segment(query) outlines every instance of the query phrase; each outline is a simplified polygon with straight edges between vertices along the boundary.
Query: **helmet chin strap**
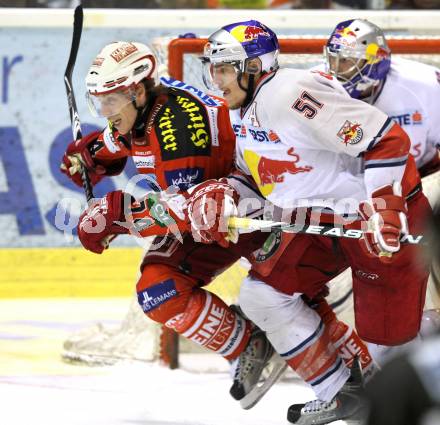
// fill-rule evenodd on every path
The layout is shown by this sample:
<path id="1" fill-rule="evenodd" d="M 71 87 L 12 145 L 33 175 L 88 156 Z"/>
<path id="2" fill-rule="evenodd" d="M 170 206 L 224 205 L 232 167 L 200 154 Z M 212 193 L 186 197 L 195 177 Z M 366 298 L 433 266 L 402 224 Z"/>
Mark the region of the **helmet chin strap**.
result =
<path id="1" fill-rule="evenodd" d="M 373 104 L 376 100 L 381 91 L 384 84 L 385 80 L 381 80 L 376 86 L 372 86 L 369 90 L 364 93 L 361 94 L 360 99 L 370 104 Z"/>
<path id="2" fill-rule="evenodd" d="M 382 90 L 383 85 L 385 84 L 385 80 L 381 80 L 378 85 L 372 87 L 370 93 L 366 95 L 361 97 L 361 99 L 365 102 L 370 103 L 371 105 L 375 102 Z"/>
<path id="3" fill-rule="evenodd" d="M 237 81 L 240 88 L 241 89 L 245 92 L 246 92 L 246 97 L 242 105 L 242 107 L 247 107 L 250 103 L 253 97 L 255 85 L 255 75 L 253 74 L 249 74 L 248 85 L 247 89 L 242 85 L 241 81 L 243 74 L 244 73 L 240 72 L 239 73 L 237 77 Z"/>
<path id="4" fill-rule="evenodd" d="M 132 100 L 132 104 L 135 109 L 136 109 L 137 113 L 134 125 L 135 128 L 139 129 L 145 125 L 145 121 L 143 118 L 145 114 L 149 104 L 148 99 L 148 88 L 146 83 L 143 79 L 141 82 L 144 86 L 147 99 L 145 103 L 145 105 L 137 107 L 136 102 L 136 97 Z"/>
<path id="5" fill-rule="evenodd" d="M 140 107 L 137 106 L 135 101 L 132 102 L 132 103 L 137 112 L 137 113 L 134 125 L 135 128 L 139 128 L 143 126 L 145 123 L 143 117 L 147 108 L 148 101 L 144 106 Z"/>

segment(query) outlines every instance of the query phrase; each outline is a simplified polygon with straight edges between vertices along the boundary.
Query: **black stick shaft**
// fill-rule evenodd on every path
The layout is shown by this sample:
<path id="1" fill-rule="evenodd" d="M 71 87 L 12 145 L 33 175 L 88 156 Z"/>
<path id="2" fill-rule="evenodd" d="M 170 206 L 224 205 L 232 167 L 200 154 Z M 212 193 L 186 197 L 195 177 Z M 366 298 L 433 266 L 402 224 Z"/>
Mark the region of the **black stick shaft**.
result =
<path id="1" fill-rule="evenodd" d="M 73 139 L 76 141 L 82 138 L 81 124 L 76 104 L 72 81 L 72 75 L 76 61 L 77 55 L 79 48 L 83 24 L 83 12 L 82 5 L 75 7 L 72 42 L 69 58 L 64 76 L 65 85 L 72 128 Z M 88 202 L 93 198 L 93 190 L 88 173 L 84 166 L 83 166 L 80 172 L 86 197 Z"/>

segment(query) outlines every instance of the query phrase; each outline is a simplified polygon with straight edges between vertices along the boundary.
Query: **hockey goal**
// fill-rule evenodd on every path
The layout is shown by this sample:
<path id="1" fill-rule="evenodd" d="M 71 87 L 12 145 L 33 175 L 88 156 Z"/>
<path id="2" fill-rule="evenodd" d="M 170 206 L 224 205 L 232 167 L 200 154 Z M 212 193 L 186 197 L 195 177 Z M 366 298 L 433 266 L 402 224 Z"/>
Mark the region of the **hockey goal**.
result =
<path id="1" fill-rule="evenodd" d="M 160 361 L 173 368 L 182 363 L 184 353 L 204 353 L 206 358 L 206 352 L 188 341 L 179 338 L 172 332 L 145 317 L 138 305 L 136 297 L 133 297 L 127 314 L 119 327 L 111 328 L 99 324 L 72 335 L 64 342 L 63 359 L 70 361 L 76 361 L 92 365 L 101 364 L 112 364 L 120 360 Z M 195 87 L 204 90 L 201 75 L 201 68 L 198 58 L 202 53 L 206 39 L 192 38 L 181 38 L 177 39 L 157 39 L 152 44 L 160 63 L 160 73 L 183 81 Z M 280 38 L 281 51 L 280 62 L 283 66 L 307 68 L 318 64 L 322 61 L 322 53 L 326 38 Z M 440 67 L 440 38 L 390 38 L 389 43 L 394 55 L 401 55 Z M 238 293 L 239 284 L 246 273 L 246 265 L 238 263 L 217 278 L 207 289 L 216 293 L 228 303 L 233 303 Z M 350 273 L 347 271 L 335 279 L 330 301 L 338 304 L 337 312 L 347 321 L 352 322 L 352 299 L 350 295 L 351 282 Z M 435 265 L 429 287 L 427 308 L 438 308 L 440 304 L 438 286 L 434 284 L 440 280 L 440 267 Z M 440 199 L 440 174 L 438 173 L 424 180 L 424 187 L 430 198 L 432 204 Z M 206 371 L 219 369 L 217 361 L 198 360 L 198 368 Z"/>
<path id="2" fill-rule="evenodd" d="M 179 38 L 177 39 L 157 39 L 152 44 L 159 57 L 163 69 L 172 77 L 203 89 L 204 85 L 201 76 L 201 66 L 198 57 L 202 56 L 204 44 L 208 41 L 204 38 Z M 327 39 L 319 37 L 300 37 L 296 38 L 279 38 L 281 53 L 279 59 L 281 66 L 305 68 L 322 63 L 323 57 L 322 53 Z M 387 38 L 393 55 L 402 55 L 406 57 L 435 65 L 440 66 L 440 38 L 435 37 L 423 38 L 400 38 Z"/>

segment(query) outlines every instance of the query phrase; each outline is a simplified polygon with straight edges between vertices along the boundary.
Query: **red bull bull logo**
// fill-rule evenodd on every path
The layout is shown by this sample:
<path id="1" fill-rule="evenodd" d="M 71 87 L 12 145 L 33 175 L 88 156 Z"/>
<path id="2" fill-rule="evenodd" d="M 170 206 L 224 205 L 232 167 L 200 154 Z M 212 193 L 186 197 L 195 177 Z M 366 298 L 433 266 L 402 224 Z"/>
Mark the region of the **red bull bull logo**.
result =
<path id="1" fill-rule="evenodd" d="M 360 142 L 363 136 L 363 131 L 358 123 L 354 124 L 347 120 L 345 122 L 337 134 L 337 135 L 342 141 L 346 145 L 352 145 L 356 144 Z"/>
<path id="2" fill-rule="evenodd" d="M 353 31 L 348 27 L 343 27 L 345 28 L 337 28 L 335 31 L 335 35 L 339 35 L 341 37 L 356 37 L 356 33 Z"/>
<path id="3" fill-rule="evenodd" d="M 230 31 L 231 35 L 235 37 L 239 42 L 245 42 L 253 40 L 261 36 L 266 37 L 270 37 L 270 34 L 262 28 L 255 26 L 251 26 L 239 25 L 234 28 Z"/>
<path id="4" fill-rule="evenodd" d="M 383 48 L 379 47 L 376 54 L 377 57 L 383 59 L 388 58 L 389 54 L 388 51 Z"/>
<path id="5" fill-rule="evenodd" d="M 261 36 L 269 37 L 270 34 L 266 31 L 261 28 L 254 26 L 247 26 L 244 32 L 245 38 L 247 40 L 251 40 Z"/>
<path id="6" fill-rule="evenodd" d="M 370 43 L 366 48 L 366 55 L 367 63 L 370 64 L 375 64 L 389 57 L 389 55 L 388 51 L 374 43 Z"/>
<path id="7" fill-rule="evenodd" d="M 286 173 L 292 175 L 305 172 L 309 172 L 314 168 L 310 166 L 300 166 L 297 164 L 300 159 L 299 155 L 294 152 L 294 148 L 290 148 L 286 153 L 292 158 L 288 160 L 277 160 L 261 156 L 252 151 L 245 150 L 244 154 L 244 158 L 258 186 L 260 191 L 264 196 L 268 196 L 275 189 L 275 184 L 284 182 Z"/>

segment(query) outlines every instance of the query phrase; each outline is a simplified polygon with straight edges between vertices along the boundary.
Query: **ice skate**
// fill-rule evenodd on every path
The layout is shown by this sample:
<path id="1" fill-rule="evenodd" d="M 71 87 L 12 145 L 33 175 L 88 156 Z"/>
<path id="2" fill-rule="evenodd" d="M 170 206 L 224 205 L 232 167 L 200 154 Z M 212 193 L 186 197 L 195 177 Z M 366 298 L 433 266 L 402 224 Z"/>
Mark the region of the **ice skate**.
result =
<path id="1" fill-rule="evenodd" d="M 255 329 L 247 346 L 243 353 L 239 356 L 234 375 L 234 381 L 230 391 L 231 396 L 235 399 L 240 401 L 240 404 L 243 409 L 249 409 L 254 406 L 280 377 L 286 368 L 286 363 L 276 355 L 274 355 L 274 351 L 264 332 L 258 329 Z"/>
<path id="2" fill-rule="evenodd" d="M 351 369 L 350 377 L 341 389 L 331 401 L 314 400 L 303 404 L 295 404 L 289 407 L 287 414 L 287 420 L 291 423 L 299 425 L 324 425 L 339 420 L 360 421 L 363 408 L 363 404 L 360 392 L 363 386 L 363 379 L 359 361 L 356 359 Z"/>

